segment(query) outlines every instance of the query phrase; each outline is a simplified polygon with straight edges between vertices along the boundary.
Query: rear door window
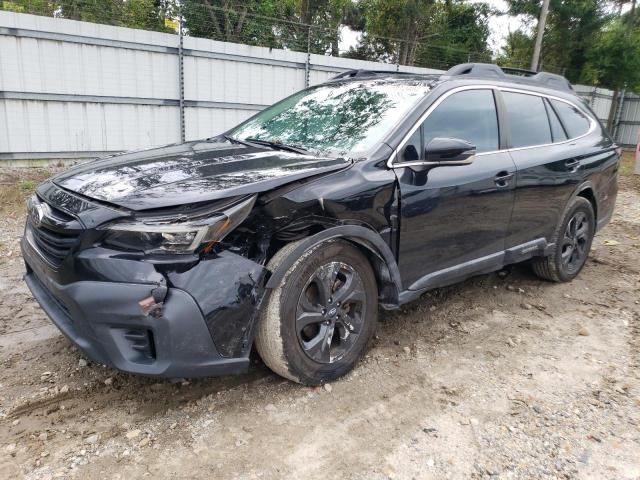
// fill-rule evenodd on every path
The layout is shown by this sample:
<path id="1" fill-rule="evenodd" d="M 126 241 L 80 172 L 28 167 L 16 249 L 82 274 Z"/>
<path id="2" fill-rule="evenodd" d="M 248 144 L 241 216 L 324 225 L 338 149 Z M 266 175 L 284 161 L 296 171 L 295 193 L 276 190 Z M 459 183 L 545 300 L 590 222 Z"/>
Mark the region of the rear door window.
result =
<path id="1" fill-rule="evenodd" d="M 510 134 L 510 147 L 515 148 L 548 144 L 552 143 L 552 138 L 550 124 L 542 97 L 533 95 L 510 92 L 501 92 L 506 106 L 507 118 Z"/>
<path id="2" fill-rule="evenodd" d="M 490 89 L 475 89 L 455 93 L 448 97 L 430 113 L 423 123 L 424 145 L 426 147 L 432 139 L 439 137 L 463 139 L 476 146 L 477 153 L 498 150 L 499 146 L 498 121 L 493 93 Z M 421 157 L 424 157 L 424 152 L 421 152 Z"/>
<path id="3" fill-rule="evenodd" d="M 564 102 L 556 100 L 550 100 L 553 107 L 557 113 L 564 126 L 570 139 L 586 134 L 588 131 L 590 126 L 590 122 L 588 118 L 574 106 Z"/>

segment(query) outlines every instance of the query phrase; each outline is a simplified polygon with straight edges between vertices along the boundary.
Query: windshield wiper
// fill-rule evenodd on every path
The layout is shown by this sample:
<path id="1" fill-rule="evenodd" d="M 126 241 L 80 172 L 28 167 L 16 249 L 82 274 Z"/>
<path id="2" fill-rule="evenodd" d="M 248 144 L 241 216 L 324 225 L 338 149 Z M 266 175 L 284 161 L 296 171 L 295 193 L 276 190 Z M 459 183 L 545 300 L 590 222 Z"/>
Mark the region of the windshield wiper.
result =
<path id="1" fill-rule="evenodd" d="M 309 150 L 301 146 L 284 144 L 280 142 L 266 140 L 249 137 L 243 140 L 249 142 L 256 144 L 268 146 L 272 148 L 277 149 L 291 151 L 297 153 L 307 154 Z"/>
<path id="2" fill-rule="evenodd" d="M 233 143 L 241 144 L 247 146 L 253 147 L 255 145 L 254 144 L 238 139 L 235 138 L 228 135 L 222 135 L 222 137 L 229 141 Z"/>

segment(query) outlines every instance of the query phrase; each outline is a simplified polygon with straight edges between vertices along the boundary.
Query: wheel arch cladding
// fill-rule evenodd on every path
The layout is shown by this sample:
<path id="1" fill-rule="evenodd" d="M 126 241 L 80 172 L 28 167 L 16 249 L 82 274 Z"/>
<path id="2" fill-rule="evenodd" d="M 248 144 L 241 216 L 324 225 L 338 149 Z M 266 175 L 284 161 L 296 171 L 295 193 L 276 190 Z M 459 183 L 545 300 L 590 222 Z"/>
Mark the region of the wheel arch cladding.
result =
<path id="1" fill-rule="evenodd" d="M 581 186 L 576 195 L 578 197 L 582 197 L 588 200 L 591 204 L 594 211 L 594 216 L 597 225 L 598 217 L 598 206 L 596 197 L 593 188 L 590 184 L 586 184 Z"/>
<path id="2" fill-rule="evenodd" d="M 393 254 L 388 246 L 377 232 L 362 226 L 352 225 L 340 225 L 342 226 L 331 227 L 301 240 L 290 254 L 271 275 L 266 284 L 266 288 L 274 289 L 278 286 L 291 266 L 306 250 L 324 242 L 335 239 L 347 240 L 363 252 L 373 268 L 378 286 L 380 304 L 385 308 L 393 308 L 397 306 L 399 294 L 402 288 L 399 270 Z"/>

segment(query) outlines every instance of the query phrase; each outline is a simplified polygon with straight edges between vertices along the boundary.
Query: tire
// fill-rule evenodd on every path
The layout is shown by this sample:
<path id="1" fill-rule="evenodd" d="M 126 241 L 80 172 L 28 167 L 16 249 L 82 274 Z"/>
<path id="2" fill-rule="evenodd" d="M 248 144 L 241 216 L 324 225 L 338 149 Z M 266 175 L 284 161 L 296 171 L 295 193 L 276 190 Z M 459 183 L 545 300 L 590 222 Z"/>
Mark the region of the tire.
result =
<path id="1" fill-rule="evenodd" d="M 378 310 L 378 291 L 374 273 L 366 257 L 346 240 L 331 240 L 309 249 L 287 270 L 279 286 L 269 291 L 264 301 L 257 327 L 255 345 L 264 363 L 274 372 L 295 382 L 308 385 L 316 385 L 335 380 L 352 369 L 366 350 L 375 330 Z M 299 243 L 294 243 L 286 246 L 277 253 L 267 265 L 272 272 L 288 257 Z"/>
<path id="2" fill-rule="evenodd" d="M 591 203 L 583 197 L 576 197 L 570 203 L 552 238 L 553 247 L 549 256 L 534 259 L 532 265 L 534 273 L 544 279 L 556 282 L 567 282 L 572 280 L 580 273 L 588 257 L 595 231 L 595 215 Z"/>

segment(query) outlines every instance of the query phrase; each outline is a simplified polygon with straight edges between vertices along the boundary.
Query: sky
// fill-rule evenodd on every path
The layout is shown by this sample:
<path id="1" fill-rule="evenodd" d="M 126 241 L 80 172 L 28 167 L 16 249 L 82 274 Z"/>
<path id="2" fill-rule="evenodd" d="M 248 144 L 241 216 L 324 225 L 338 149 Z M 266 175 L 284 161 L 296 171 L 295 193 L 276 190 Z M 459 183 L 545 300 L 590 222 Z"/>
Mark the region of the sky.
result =
<path id="1" fill-rule="evenodd" d="M 490 48 L 496 52 L 499 52 L 505 44 L 506 40 L 506 34 L 510 31 L 514 31 L 521 27 L 525 26 L 522 18 L 511 16 L 506 14 L 508 7 L 506 0 L 481 0 L 498 10 L 505 13 L 504 15 L 492 15 L 489 19 L 490 34 L 489 41 Z M 477 3 L 473 0 L 470 0 L 470 3 Z"/>

